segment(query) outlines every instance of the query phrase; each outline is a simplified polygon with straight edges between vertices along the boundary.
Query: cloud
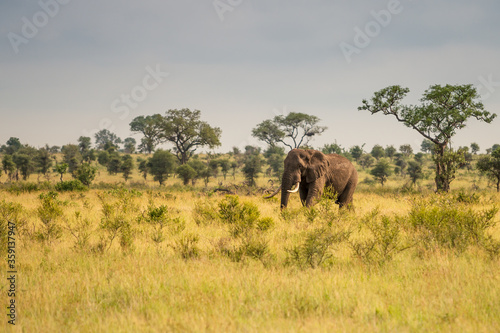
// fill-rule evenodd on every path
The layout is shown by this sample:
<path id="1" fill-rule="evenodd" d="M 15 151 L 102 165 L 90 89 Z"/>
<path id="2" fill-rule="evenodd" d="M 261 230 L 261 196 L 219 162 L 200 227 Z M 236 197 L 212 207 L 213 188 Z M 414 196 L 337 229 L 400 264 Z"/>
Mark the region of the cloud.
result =
<path id="1" fill-rule="evenodd" d="M 45 143 L 61 144 L 76 140 L 85 128 L 96 127 L 103 118 L 111 119 L 119 136 L 129 136 L 128 120 L 117 119 L 110 106 L 113 100 L 130 90 L 142 80 L 146 67 L 159 64 L 171 74 L 158 89 L 150 93 L 130 115 L 161 113 L 171 108 L 201 109 L 204 118 L 223 129 L 223 151 L 247 139 L 254 124 L 271 117 L 276 108 L 318 115 L 331 129 L 312 144 L 337 141 L 346 146 L 357 144 L 415 140 L 410 130 L 383 117 L 370 117 L 356 111 L 361 99 L 369 97 L 377 90 L 391 84 L 403 84 L 411 89 L 410 102 L 417 102 L 420 95 L 429 85 L 437 83 L 480 83 L 479 77 L 490 77 L 500 82 L 497 60 L 500 55 L 500 47 L 496 35 L 500 25 L 496 17 L 500 4 L 494 1 L 422 1 L 400 0 L 401 11 L 391 18 L 359 53 L 354 54 L 349 64 L 338 45 L 343 42 L 352 44 L 358 27 L 363 32 L 368 23 L 376 20 L 373 14 L 387 9 L 391 0 L 381 2 L 365 1 L 243 1 L 225 14 L 222 22 L 211 1 L 160 2 L 156 1 L 70 1 L 15 55 L 5 35 L 10 32 L 20 33 L 24 17 L 31 18 L 40 8 L 37 2 L 21 1 L 0 3 L 0 32 L 4 37 L 0 43 L 2 80 L 0 84 L 0 111 L 4 120 L 0 126 L 0 143 L 15 135 L 36 146 Z M 482 125 L 472 134 L 487 145 L 498 139 L 492 131 L 497 125 Z M 485 105 L 492 111 L 497 111 L 500 103 L 500 91 L 489 92 Z M 45 128 L 64 128 L 66 131 L 35 131 L 41 124 Z M 6 123 L 20 123 L 28 124 L 14 129 Z M 234 119 L 242 119 L 244 123 L 234 129 Z M 389 126 L 390 132 L 373 126 Z M 37 115 L 32 123 L 29 115 Z M 390 133 L 399 133 L 395 139 Z"/>

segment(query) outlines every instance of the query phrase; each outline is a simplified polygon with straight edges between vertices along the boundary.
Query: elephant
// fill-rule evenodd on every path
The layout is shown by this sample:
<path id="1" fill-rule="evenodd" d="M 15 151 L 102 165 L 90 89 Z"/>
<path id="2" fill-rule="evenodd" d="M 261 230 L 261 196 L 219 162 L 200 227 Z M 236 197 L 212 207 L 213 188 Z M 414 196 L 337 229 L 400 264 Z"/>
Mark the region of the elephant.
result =
<path id="1" fill-rule="evenodd" d="M 353 200 L 353 194 L 357 185 L 358 179 L 358 174 L 353 164 L 346 158 L 337 154 L 325 154 L 319 151 L 310 149 L 306 150 L 300 149 L 293 149 L 288 154 L 284 162 L 284 171 L 280 188 L 265 198 L 269 198 L 275 195 L 281 190 L 281 209 L 286 208 L 291 193 L 299 192 L 300 198 L 303 205 L 310 207 L 315 204 L 321 197 L 325 188 L 331 187 L 337 195 L 336 203 L 341 208 L 346 206 L 350 206 Z"/>

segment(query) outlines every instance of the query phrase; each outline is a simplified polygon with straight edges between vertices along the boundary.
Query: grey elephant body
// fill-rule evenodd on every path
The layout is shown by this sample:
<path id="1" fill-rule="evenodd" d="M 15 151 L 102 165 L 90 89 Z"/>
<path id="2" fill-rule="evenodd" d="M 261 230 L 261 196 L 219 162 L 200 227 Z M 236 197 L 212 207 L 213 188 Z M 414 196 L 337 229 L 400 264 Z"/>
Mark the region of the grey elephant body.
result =
<path id="1" fill-rule="evenodd" d="M 281 208 L 287 207 L 288 201 L 291 193 L 289 191 L 299 183 L 299 193 L 301 201 L 305 206 L 309 207 L 315 204 L 321 197 L 324 192 L 324 189 L 330 187 L 337 195 L 337 203 L 341 208 L 352 203 L 354 193 L 358 179 L 358 174 L 353 164 L 346 158 L 337 154 L 324 154 L 320 151 L 312 150 L 293 149 L 289 153 L 284 162 L 284 169 L 281 188 Z"/>

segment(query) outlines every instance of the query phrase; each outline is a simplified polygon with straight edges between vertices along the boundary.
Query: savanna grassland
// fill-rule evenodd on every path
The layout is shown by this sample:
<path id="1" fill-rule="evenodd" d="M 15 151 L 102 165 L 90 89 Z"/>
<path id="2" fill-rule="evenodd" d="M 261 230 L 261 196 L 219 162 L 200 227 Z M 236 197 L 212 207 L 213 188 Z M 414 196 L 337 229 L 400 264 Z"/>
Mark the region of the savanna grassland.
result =
<path id="1" fill-rule="evenodd" d="M 259 192 L 240 189 L 236 196 L 214 191 L 219 182 L 240 184 L 244 179 L 241 174 L 211 180 L 206 188 L 201 181 L 195 186 L 183 186 L 179 178 L 171 178 L 161 187 L 150 179 L 144 182 L 136 170 L 127 184 L 118 176 L 109 176 L 103 167 L 89 190 L 78 192 L 56 192 L 47 184 L 30 189 L 18 184 L 3 184 L 0 190 L 0 217 L 4 236 L 7 220 L 16 222 L 17 318 L 15 327 L 7 324 L 5 307 L 1 330 L 33 332 L 224 332 L 228 331 L 263 332 L 395 331 L 400 332 L 500 332 L 500 230 L 498 226 L 500 195 L 473 171 L 460 170 L 449 194 L 434 194 L 432 176 L 413 187 L 403 186 L 409 179 L 392 175 L 384 186 L 368 181 L 368 173 L 360 169 L 360 179 L 353 209 L 340 211 L 327 197 L 311 209 L 302 208 L 297 195 L 293 196 L 288 210 L 280 211 L 278 198 L 265 200 Z M 2 305 L 7 306 L 7 282 L 1 284 Z M 258 186 L 265 187 L 267 178 L 260 176 Z M 30 181 L 36 184 L 37 176 L 31 175 Z M 4 276 L 9 268 L 3 261 Z M 2 237 L 2 249 L 8 248 Z M 53 176 L 52 183 L 58 182 L 58 176 Z"/>

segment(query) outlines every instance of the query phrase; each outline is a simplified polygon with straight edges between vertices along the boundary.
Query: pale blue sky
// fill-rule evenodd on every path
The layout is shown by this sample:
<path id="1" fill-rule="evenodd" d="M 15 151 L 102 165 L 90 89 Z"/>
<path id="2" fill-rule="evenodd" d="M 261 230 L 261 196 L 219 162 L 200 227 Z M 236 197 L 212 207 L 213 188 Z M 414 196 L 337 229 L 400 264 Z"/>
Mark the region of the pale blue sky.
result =
<path id="1" fill-rule="evenodd" d="M 174 108 L 200 109 L 204 120 L 222 129 L 222 147 L 217 151 L 228 151 L 233 147 L 259 143 L 249 135 L 252 128 L 261 121 L 291 111 L 317 115 L 329 129 L 311 143 L 315 148 L 335 141 L 346 148 L 366 143 L 367 151 L 375 144 L 390 145 L 410 144 L 417 150 L 422 140 L 420 135 L 389 117 L 356 111 L 361 101 L 387 85 L 398 84 L 411 88 L 408 103 L 416 103 L 424 90 L 433 84 L 458 84 L 471 83 L 477 86 L 487 110 L 500 114 L 500 20 L 500 4 L 497 0 L 463 1 L 398 0 L 382 1 L 217 0 L 151 1 L 42 0 L 38 1 L 0 1 L 0 144 L 13 135 L 34 146 L 73 144 L 79 137 L 107 127 L 123 138 L 131 135 L 128 124 L 135 116 L 161 113 Z M 454 146 L 478 142 L 482 151 L 500 141 L 500 119 L 489 125 L 473 121 L 455 137 Z M 346 55 L 345 45 L 356 51 Z"/>

